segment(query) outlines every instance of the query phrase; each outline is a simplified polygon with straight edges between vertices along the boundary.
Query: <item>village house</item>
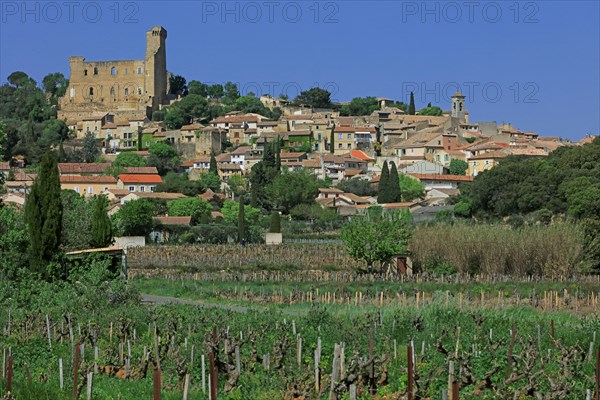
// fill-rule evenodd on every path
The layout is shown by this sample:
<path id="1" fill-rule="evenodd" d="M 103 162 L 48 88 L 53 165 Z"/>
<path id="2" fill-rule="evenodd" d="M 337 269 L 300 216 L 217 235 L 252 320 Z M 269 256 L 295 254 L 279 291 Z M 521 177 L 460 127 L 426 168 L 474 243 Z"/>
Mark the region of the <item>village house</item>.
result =
<path id="1" fill-rule="evenodd" d="M 467 159 L 468 165 L 468 175 L 472 177 L 476 176 L 480 172 L 494 168 L 500 161 L 509 155 L 504 151 L 499 150 L 495 150 L 491 151 L 482 152 Z"/>
<path id="2" fill-rule="evenodd" d="M 473 177 L 466 175 L 446 175 L 424 174 L 407 174 L 410 176 L 419 180 L 424 186 L 426 193 L 434 189 L 457 189 L 460 184 L 473 181 Z"/>
<path id="3" fill-rule="evenodd" d="M 117 181 L 114 177 L 110 176 L 86 175 L 79 175 L 69 174 L 60 176 L 61 190 L 72 190 L 84 196 L 89 197 L 100 194 L 105 191 L 117 188 Z"/>
<path id="4" fill-rule="evenodd" d="M 154 192 L 158 184 L 162 183 L 162 179 L 159 175 L 155 174 L 119 174 L 116 187 L 118 189 L 126 189 L 132 192 Z"/>
<path id="5" fill-rule="evenodd" d="M 243 175 L 244 173 L 242 167 L 238 164 L 226 163 L 222 162 L 218 164 L 218 169 L 219 175 L 222 181 L 227 182 L 231 176 L 236 175 Z"/>

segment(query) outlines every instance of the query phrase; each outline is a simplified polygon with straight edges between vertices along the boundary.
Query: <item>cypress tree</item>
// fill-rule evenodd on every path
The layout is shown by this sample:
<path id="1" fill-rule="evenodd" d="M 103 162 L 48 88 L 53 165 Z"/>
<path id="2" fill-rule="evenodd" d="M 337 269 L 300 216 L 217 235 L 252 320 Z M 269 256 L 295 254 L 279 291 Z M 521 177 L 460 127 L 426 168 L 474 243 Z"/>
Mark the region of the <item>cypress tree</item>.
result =
<path id="1" fill-rule="evenodd" d="M 271 215 L 269 232 L 272 233 L 281 233 L 281 223 L 280 216 L 279 212 L 275 211 L 272 211 L 272 215 Z"/>
<path id="2" fill-rule="evenodd" d="M 392 203 L 401 201 L 401 196 L 400 189 L 398 172 L 396 166 L 392 161 L 389 176 L 388 185 L 389 200 L 388 202 Z"/>
<path id="3" fill-rule="evenodd" d="M 410 100 L 408 112 L 409 115 L 415 115 L 416 111 L 415 107 L 414 94 L 411 90 L 410 95 Z"/>
<path id="4" fill-rule="evenodd" d="M 281 148 L 280 142 L 280 138 L 278 135 L 276 142 L 274 146 L 275 158 L 275 169 L 278 174 L 281 170 L 281 160 L 280 156 Z"/>
<path id="5" fill-rule="evenodd" d="M 239 203 L 238 224 L 238 241 L 241 243 L 245 240 L 246 236 L 245 214 L 243 201 L 240 199 Z"/>
<path id="6" fill-rule="evenodd" d="M 329 149 L 331 154 L 334 154 L 335 148 L 335 126 L 336 128 L 335 122 L 332 126 L 330 134 L 330 138 Z"/>
<path id="7" fill-rule="evenodd" d="M 113 241 L 112 225 L 107 213 L 108 199 L 103 195 L 95 196 L 94 203 L 94 207 L 92 223 L 92 246 L 95 248 L 100 248 L 109 246 Z"/>
<path id="8" fill-rule="evenodd" d="M 30 239 L 30 269 L 34 272 L 40 273 L 45 280 L 50 278 L 47 268 L 48 263 L 58 255 L 61 241 L 62 221 L 62 204 L 60 195 L 61 189 L 56 155 L 51 151 L 44 155 L 40 168 L 40 172 L 32 187 L 25 206 L 25 220 L 28 227 Z"/>
<path id="9" fill-rule="evenodd" d="M 389 170 L 387 160 L 383 164 L 382 170 L 378 187 L 378 203 L 382 204 L 384 203 L 388 203 L 389 201 L 388 180 L 389 182 Z"/>
<path id="10" fill-rule="evenodd" d="M 209 173 L 214 173 L 212 174 L 218 175 L 218 171 L 216 158 L 214 154 L 215 153 L 211 153 L 209 171 Z"/>

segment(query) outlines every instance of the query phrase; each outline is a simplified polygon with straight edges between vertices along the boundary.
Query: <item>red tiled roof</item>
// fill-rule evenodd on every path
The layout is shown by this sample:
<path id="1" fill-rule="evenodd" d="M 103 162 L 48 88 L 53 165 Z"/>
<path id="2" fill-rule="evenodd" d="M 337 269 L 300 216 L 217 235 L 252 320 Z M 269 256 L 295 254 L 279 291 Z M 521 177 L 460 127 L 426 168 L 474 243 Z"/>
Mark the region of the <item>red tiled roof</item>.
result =
<path id="1" fill-rule="evenodd" d="M 122 182 L 127 184 L 130 183 L 162 183 L 162 179 L 159 175 L 155 174 L 120 174 L 118 177 Z"/>
<path id="2" fill-rule="evenodd" d="M 165 216 L 163 217 L 155 217 L 152 219 L 158 222 L 159 222 L 163 225 L 190 225 L 191 223 L 191 216 Z"/>
<path id="3" fill-rule="evenodd" d="M 473 181 L 473 177 L 464 175 L 451 175 L 429 174 L 407 174 L 420 180 L 427 180 L 450 181 L 454 181 L 469 182 Z"/>
<path id="4" fill-rule="evenodd" d="M 128 174 L 158 174 L 157 168 L 153 166 L 149 167 L 126 167 L 125 169 L 125 173 Z"/>
<path id="5" fill-rule="evenodd" d="M 370 157 L 364 152 L 361 150 L 351 150 L 350 155 L 354 158 L 356 158 L 367 161 L 373 161 L 374 159 Z"/>
<path id="6" fill-rule="evenodd" d="M 60 174 L 74 174 L 97 173 L 104 173 L 111 165 L 111 163 L 59 163 L 58 166 Z"/>

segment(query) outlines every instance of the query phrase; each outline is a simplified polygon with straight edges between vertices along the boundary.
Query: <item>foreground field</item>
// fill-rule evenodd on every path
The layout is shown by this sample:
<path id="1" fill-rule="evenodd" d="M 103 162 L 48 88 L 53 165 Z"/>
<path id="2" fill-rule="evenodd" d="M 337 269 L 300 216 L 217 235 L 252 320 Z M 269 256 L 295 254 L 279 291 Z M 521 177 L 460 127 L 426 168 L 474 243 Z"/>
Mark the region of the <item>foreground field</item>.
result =
<path id="1" fill-rule="evenodd" d="M 90 376 L 93 399 L 139 399 L 153 396 L 153 373 L 159 366 L 162 374 L 160 388 L 162 399 L 180 399 L 187 393 L 188 399 L 209 399 L 209 354 L 213 352 L 218 373 L 218 399 L 406 399 L 411 384 L 414 399 L 439 399 L 455 380 L 461 399 L 584 399 L 595 390 L 596 333 L 600 328 L 596 307 L 599 284 L 589 282 L 485 283 L 303 282 L 212 282 L 136 279 L 131 283 L 145 293 L 195 300 L 186 304 L 128 304 L 97 312 L 91 304 L 75 310 L 59 304 L 33 310 L 2 309 L 0 316 L 2 326 L 3 372 L 0 394 L 7 391 L 9 353 L 12 357 L 14 376 L 12 386 L 16 399 L 72 399 L 75 353 L 80 343 L 77 392 L 85 399 Z M 217 304 L 217 308 L 203 308 L 199 304 Z M 59 365 L 63 365 L 62 390 Z"/>

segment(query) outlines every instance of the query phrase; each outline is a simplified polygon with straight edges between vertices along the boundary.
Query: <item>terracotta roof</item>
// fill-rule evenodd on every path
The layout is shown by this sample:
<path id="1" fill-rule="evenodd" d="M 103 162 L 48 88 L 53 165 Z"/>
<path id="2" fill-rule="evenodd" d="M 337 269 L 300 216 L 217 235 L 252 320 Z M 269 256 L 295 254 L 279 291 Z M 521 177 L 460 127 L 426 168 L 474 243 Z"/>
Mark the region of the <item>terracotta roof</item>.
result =
<path id="1" fill-rule="evenodd" d="M 349 170 L 345 170 L 344 173 L 345 176 L 350 176 L 359 175 L 363 172 L 359 170 L 353 170 L 347 169 Z"/>
<path id="2" fill-rule="evenodd" d="M 242 155 L 246 153 L 248 151 L 252 149 L 252 146 L 240 146 L 234 151 L 230 154 L 238 155 Z"/>
<path id="3" fill-rule="evenodd" d="M 152 219 L 163 225 L 190 225 L 191 223 L 191 216 L 164 216 L 162 217 L 155 217 Z"/>
<path id="4" fill-rule="evenodd" d="M 125 184 L 132 183 L 162 183 L 162 178 L 157 174 L 121 174 L 117 177 Z"/>
<path id="5" fill-rule="evenodd" d="M 301 115 L 289 115 L 283 116 L 282 115 L 281 120 L 311 120 L 313 119 L 313 115 L 311 114 L 303 114 Z"/>
<path id="6" fill-rule="evenodd" d="M 497 150 L 495 151 L 488 152 L 475 156 L 471 157 L 467 160 L 478 160 L 493 159 L 504 158 L 508 156 L 508 154 L 507 153 L 502 151 Z"/>
<path id="7" fill-rule="evenodd" d="M 464 175 L 451 175 L 429 174 L 411 174 L 413 173 L 407 175 L 409 175 L 420 180 L 426 180 L 449 181 L 454 181 L 469 182 L 473 181 L 473 177 Z"/>
<path id="8" fill-rule="evenodd" d="M 219 165 L 219 169 L 224 170 L 240 170 L 241 172 L 241 166 L 237 164 L 230 164 L 222 163 Z"/>
<path id="9" fill-rule="evenodd" d="M 374 159 L 368 156 L 364 151 L 360 150 L 351 150 L 350 155 L 355 158 L 367 161 L 373 161 Z"/>
<path id="10" fill-rule="evenodd" d="M 112 194 L 116 197 L 123 197 L 131 193 L 129 190 L 125 189 L 110 189 L 105 192 L 107 192 Z"/>
<path id="11" fill-rule="evenodd" d="M 227 153 L 221 153 L 215 157 L 217 162 L 227 162 L 231 161 L 231 155 Z"/>
<path id="12" fill-rule="evenodd" d="M 366 204 L 370 203 L 367 199 L 367 198 L 353 194 L 354 193 L 345 193 L 341 196 L 343 196 L 352 201 L 358 204 Z"/>
<path id="13" fill-rule="evenodd" d="M 219 218 L 224 218 L 223 214 L 219 211 L 212 211 L 211 213 L 211 217 L 214 219 L 218 218 L 221 217 Z"/>
<path id="14" fill-rule="evenodd" d="M 245 115 L 239 116 L 235 115 L 237 116 L 221 117 L 217 118 L 211 121 L 211 123 L 233 123 L 254 122 L 258 122 L 259 120 L 258 116 L 252 115 Z"/>
<path id="15" fill-rule="evenodd" d="M 303 152 L 283 152 L 281 153 L 280 154 L 280 159 L 283 160 L 293 158 L 298 158 L 303 156 L 307 154 Z"/>
<path id="16" fill-rule="evenodd" d="M 334 194 L 342 194 L 345 192 L 341 190 L 336 188 L 318 188 L 319 192 L 323 193 Z"/>
<path id="17" fill-rule="evenodd" d="M 224 199 L 226 198 L 226 195 L 221 193 L 216 193 L 209 188 L 205 193 L 198 195 L 198 197 L 204 200 L 209 201 L 213 199 L 216 195 L 217 198 Z"/>
<path id="18" fill-rule="evenodd" d="M 538 148 L 511 148 L 510 151 L 513 155 L 526 156 L 548 156 L 548 152 L 542 149 Z"/>
<path id="19" fill-rule="evenodd" d="M 96 173 L 100 174 L 105 173 L 108 168 L 113 164 L 109 163 L 59 163 L 58 166 L 60 174 L 77 174 Z"/>
<path id="20" fill-rule="evenodd" d="M 179 193 L 161 192 L 129 192 L 139 198 L 155 199 L 170 200 L 175 200 L 184 198 L 188 197 L 183 194 Z"/>
<path id="21" fill-rule="evenodd" d="M 387 209 L 394 208 L 409 208 L 417 204 L 418 203 L 412 202 L 398 202 L 394 203 L 386 203 L 380 204 L 382 207 Z"/>
<path id="22" fill-rule="evenodd" d="M 125 173 L 130 174 L 158 174 L 157 168 L 153 166 L 149 167 L 126 167 L 125 169 Z"/>
<path id="23" fill-rule="evenodd" d="M 64 175 L 60 177 L 60 183 L 78 183 L 101 184 L 112 184 L 116 183 L 116 179 L 111 176 L 97 176 L 83 175 L 85 176 L 79 175 Z"/>
<path id="24" fill-rule="evenodd" d="M 194 124 L 184 125 L 179 129 L 182 131 L 191 131 L 200 130 L 205 127 L 204 126 L 200 124 L 196 123 Z"/>

